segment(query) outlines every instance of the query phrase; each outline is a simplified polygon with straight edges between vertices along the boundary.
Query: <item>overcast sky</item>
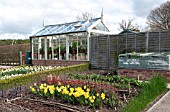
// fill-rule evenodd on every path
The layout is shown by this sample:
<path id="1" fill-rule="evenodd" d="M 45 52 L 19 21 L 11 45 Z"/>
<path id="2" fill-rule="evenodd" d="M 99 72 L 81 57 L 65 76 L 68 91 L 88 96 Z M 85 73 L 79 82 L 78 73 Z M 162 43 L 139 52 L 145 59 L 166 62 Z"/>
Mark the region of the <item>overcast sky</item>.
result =
<path id="1" fill-rule="evenodd" d="M 97 17 L 100 17 L 102 8 L 103 6 L 104 14 L 104 22 L 112 32 L 116 34 L 117 33 L 119 32 L 118 27 L 118 23 L 119 23 L 124 19 L 135 18 L 134 22 L 143 28 L 146 26 L 146 19 L 151 9 L 158 7 L 161 4 L 167 1 L 168 0 L 0 0 L 0 39 L 25 39 L 32 35 L 38 31 L 42 28 L 43 20 L 44 19 L 45 26 L 46 25 L 63 23 L 76 21 L 76 16 L 84 12 L 88 12 L 91 13 Z"/>

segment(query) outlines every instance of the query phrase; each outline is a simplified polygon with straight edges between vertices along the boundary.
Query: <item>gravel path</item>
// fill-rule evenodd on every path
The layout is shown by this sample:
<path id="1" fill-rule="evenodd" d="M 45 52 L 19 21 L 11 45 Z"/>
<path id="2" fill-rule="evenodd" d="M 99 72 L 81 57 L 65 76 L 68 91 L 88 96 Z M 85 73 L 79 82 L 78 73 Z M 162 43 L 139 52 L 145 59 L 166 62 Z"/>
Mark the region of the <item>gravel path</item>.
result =
<path id="1" fill-rule="evenodd" d="M 150 108 L 147 112 L 170 112 L 170 89 L 163 97 Z M 168 89 L 170 86 L 170 84 L 168 84 Z"/>

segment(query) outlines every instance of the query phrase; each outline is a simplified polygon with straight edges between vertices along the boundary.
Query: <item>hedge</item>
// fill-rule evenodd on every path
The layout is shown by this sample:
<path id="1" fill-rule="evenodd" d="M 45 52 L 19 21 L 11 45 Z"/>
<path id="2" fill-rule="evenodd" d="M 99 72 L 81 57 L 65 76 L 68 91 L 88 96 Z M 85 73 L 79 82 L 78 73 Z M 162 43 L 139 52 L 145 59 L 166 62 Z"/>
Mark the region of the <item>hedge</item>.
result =
<path id="1" fill-rule="evenodd" d="M 55 76 L 68 73 L 72 73 L 76 71 L 82 71 L 89 70 L 89 64 L 87 63 L 83 64 L 75 65 L 71 66 L 58 68 L 50 70 L 42 71 L 43 72 L 38 72 L 30 74 L 22 75 L 23 76 L 18 76 L 3 80 L 0 80 L 0 90 L 12 88 L 18 86 L 25 85 L 31 83 L 33 83 L 37 81 L 41 81 L 43 78 L 49 74 L 52 74 L 54 76 L 55 74 Z"/>

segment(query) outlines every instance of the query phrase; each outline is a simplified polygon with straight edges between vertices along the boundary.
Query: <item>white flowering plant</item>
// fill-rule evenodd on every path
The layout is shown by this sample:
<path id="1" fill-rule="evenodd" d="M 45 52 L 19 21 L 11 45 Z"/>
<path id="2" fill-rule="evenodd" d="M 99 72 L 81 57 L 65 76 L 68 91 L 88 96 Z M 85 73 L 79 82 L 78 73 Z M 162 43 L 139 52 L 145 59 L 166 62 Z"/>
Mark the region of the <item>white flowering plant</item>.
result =
<path id="1" fill-rule="evenodd" d="M 42 71 L 49 70 L 57 68 L 59 68 L 59 65 L 58 67 L 54 66 L 53 67 L 51 66 L 19 66 L 21 67 L 16 67 L 10 68 L 0 71 L 0 79 L 2 80 L 3 79 L 7 79 L 12 77 L 19 76 L 26 74 L 29 74 Z"/>

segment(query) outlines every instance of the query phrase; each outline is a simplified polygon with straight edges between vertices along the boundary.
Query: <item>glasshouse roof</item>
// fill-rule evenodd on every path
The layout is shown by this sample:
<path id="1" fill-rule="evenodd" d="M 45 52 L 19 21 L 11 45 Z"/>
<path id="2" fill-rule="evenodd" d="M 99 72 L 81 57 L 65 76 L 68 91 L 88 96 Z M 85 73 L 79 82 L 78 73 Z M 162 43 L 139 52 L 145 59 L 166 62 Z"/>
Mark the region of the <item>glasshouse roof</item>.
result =
<path id="1" fill-rule="evenodd" d="M 49 25 L 45 26 L 39 31 L 32 36 L 33 37 L 40 36 L 53 35 L 57 35 L 71 33 L 82 32 L 86 32 L 88 28 L 101 18 L 96 18 L 91 20 L 85 21 L 79 21 L 68 23 L 63 24 Z"/>

